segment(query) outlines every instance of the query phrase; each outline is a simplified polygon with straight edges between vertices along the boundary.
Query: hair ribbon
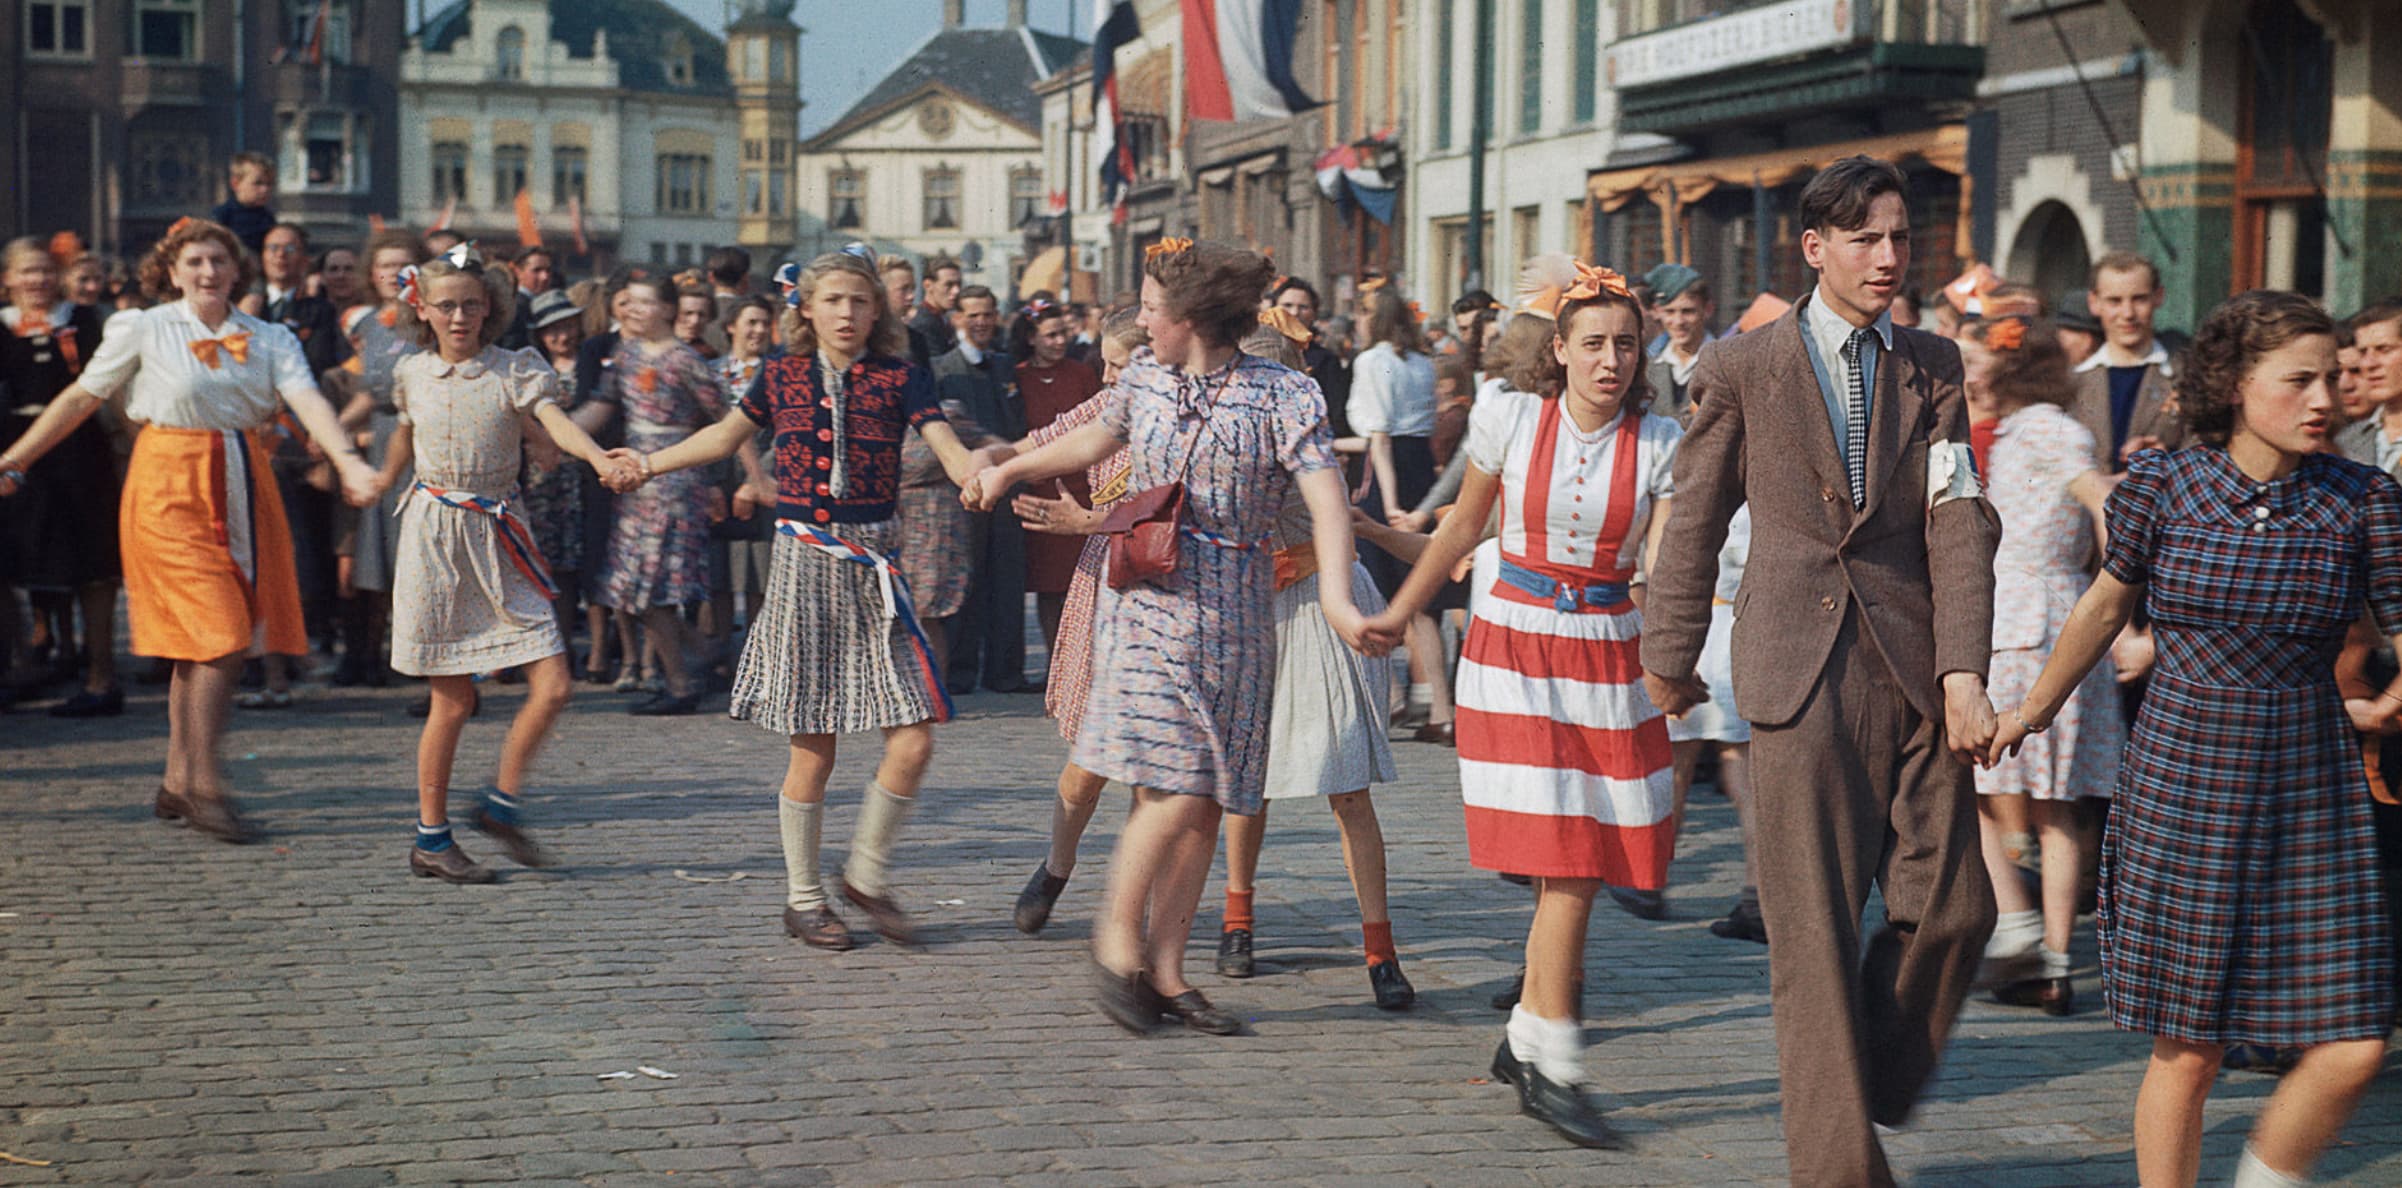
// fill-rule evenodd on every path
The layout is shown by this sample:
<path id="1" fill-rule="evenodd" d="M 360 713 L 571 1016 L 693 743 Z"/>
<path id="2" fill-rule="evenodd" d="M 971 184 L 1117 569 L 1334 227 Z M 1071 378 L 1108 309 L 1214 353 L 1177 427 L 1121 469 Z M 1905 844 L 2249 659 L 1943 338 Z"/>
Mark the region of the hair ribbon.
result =
<path id="1" fill-rule="evenodd" d="M 420 295 L 419 285 L 420 275 L 420 268 L 414 264 L 403 266 L 398 275 L 399 288 L 398 299 L 414 308 L 419 303 Z"/>
<path id="2" fill-rule="evenodd" d="M 1294 315 L 1280 307 L 1270 307 L 1260 312 L 1258 319 L 1261 325 L 1271 328 L 1298 345 L 1307 346 L 1315 337 L 1314 332 Z"/>
<path id="3" fill-rule="evenodd" d="M 1194 247 L 1194 240 L 1182 237 L 1165 237 L 1145 248 L 1145 258 L 1146 264 L 1163 257 L 1183 254 Z"/>
<path id="4" fill-rule="evenodd" d="M 1606 267 L 1595 267 L 1575 260 L 1576 280 L 1562 291 L 1554 313 L 1575 302 L 1590 301 L 1605 295 L 1632 301 L 1632 291 L 1622 274 Z"/>

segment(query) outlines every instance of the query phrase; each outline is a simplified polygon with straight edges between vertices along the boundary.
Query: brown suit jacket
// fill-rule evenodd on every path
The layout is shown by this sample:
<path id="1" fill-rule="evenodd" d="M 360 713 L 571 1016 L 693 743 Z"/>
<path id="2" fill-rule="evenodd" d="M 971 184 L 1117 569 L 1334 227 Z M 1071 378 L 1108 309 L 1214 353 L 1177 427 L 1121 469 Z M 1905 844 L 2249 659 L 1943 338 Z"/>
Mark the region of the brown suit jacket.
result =
<path id="1" fill-rule="evenodd" d="M 1993 604 L 1992 562 L 2000 536 L 1999 518 L 1981 497 L 1927 510 L 1928 453 L 1932 441 L 1969 441 L 1960 354 L 1952 343 L 1932 334 L 1896 327 L 1893 349 L 1879 363 L 1871 412 L 1865 510 L 1853 509 L 1840 451 L 1804 346 L 1800 304 L 1767 327 L 1712 344 L 1692 377 L 1693 416 L 1675 462 L 1676 496 L 1657 563 L 1650 570 L 1641 655 L 1645 670 L 1675 679 L 1692 674 L 1708 633 L 1718 557 L 1732 514 L 1748 502 L 1754 527 L 1748 567 L 1735 604 L 1732 655 L 1737 711 L 1749 722 L 1776 727 L 1801 711 L 1830 656 L 1847 612 L 1856 604 L 1865 631 L 1913 706 L 1931 720 L 1943 720 L 1940 676 L 1955 671 L 1988 672 Z"/>
<path id="2" fill-rule="evenodd" d="M 2076 388 L 2069 411 L 2094 437 L 2097 467 L 2107 476 L 2123 469 L 2121 461 L 2111 455 L 2112 439 L 2108 368 L 2100 367 L 2075 374 Z M 2185 427 L 2180 417 L 2163 409 L 2173 394 L 2172 380 L 2157 366 L 2147 366 L 2128 424 L 2127 439 L 2149 436 L 2159 439 L 2171 452 L 2185 445 Z"/>

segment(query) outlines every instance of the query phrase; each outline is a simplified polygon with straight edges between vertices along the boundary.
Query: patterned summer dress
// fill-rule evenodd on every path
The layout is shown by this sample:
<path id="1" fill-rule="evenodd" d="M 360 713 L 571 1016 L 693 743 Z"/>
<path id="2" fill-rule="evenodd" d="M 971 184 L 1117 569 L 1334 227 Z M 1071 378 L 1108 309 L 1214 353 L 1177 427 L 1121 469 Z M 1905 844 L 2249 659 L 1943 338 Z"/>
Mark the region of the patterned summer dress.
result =
<path id="1" fill-rule="evenodd" d="M 526 517 L 540 551 L 555 573 L 563 578 L 584 570 L 585 484 L 592 471 L 583 461 L 562 456 L 555 467 L 543 472 L 529 466 L 521 487 Z M 572 382 L 572 371 L 561 373 L 553 366 L 558 390 L 557 402 L 563 411 L 574 413 L 584 398 Z"/>
<path id="2" fill-rule="evenodd" d="M 705 601 L 711 593 L 709 495 L 713 482 L 707 467 L 662 474 L 635 492 L 616 496 L 613 524 L 593 601 L 623 611 L 640 611 L 656 606 L 680 606 Z M 728 403 L 715 374 L 697 352 L 679 342 L 647 355 L 637 342 L 620 342 L 607 374 L 624 417 L 626 446 L 646 454 L 677 443 L 726 414 Z"/>
<path id="3" fill-rule="evenodd" d="M 402 423 L 411 426 L 416 483 L 403 502 L 392 612 L 392 666 L 401 673 L 420 676 L 465 675 L 515 667 L 564 651 L 552 604 L 549 572 L 518 505 L 524 434 L 522 418 L 558 398 L 558 378 L 536 352 L 487 347 L 477 358 L 453 365 L 431 351 L 408 357 L 396 369 L 395 401 Z"/>
<path id="4" fill-rule="evenodd" d="M 2384 1036 L 2395 1015 L 2394 969 L 2364 768 L 2331 666 L 2365 600 L 2385 636 L 2402 629 L 2402 487 L 2382 471 L 2323 454 L 2306 455 L 2293 475 L 2264 484 L 2246 477 L 2220 447 L 2138 453 L 2109 501 L 2105 571 L 2144 588 L 2159 657 L 2131 735 L 2103 848 L 2099 923 L 2105 991 L 2113 1021 L 2125 1029 L 2203 1044 L 2249 1042 L 2284 1048 Z"/>
<path id="5" fill-rule="evenodd" d="M 374 403 L 369 419 L 370 443 L 364 457 L 378 469 L 384 464 L 392 434 L 400 422 L 394 395 L 396 365 L 423 349 L 398 331 L 398 306 L 392 306 L 361 322 L 359 333 L 360 388 Z M 355 511 L 355 530 L 350 536 L 354 586 L 362 590 L 390 592 L 393 588 L 400 506 L 413 481 L 410 471 L 404 471 L 376 505 Z"/>
<path id="6" fill-rule="evenodd" d="M 2094 466 L 2092 433 L 2061 408 L 2036 403 L 1999 422 L 1989 456 L 1987 494 L 2005 529 L 1994 563 L 1996 609 L 1988 689 L 1995 706 L 2021 705 L 2052 650 L 2070 611 L 2088 587 L 2093 550 L 2092 518 L 2067 488 Z M 1987 795 L 2021 793 L 2049 801 L 2109 797 L 2117 778 L 2127 733 L 2113 663 L 2105 656 L 2075 689 L 2045 733 L 2028 736 L 2018 754 L 1974 773 L 1978 790 Z"/>
<path id="7" fill-rule="evenodd" d="M 1264 359 L 1241 354 L 1213 373 L 1192 377 L 1161 364 L 1146 347 L 1126 367 L 1103 409 L 1102 422 L 1128 443 L 1133 491 L 1183 479 L 1185 528 L 1176 572 L 1125 590 L 1100 589 L 1092 662 L 1093 686 L 1071 760 L 1088 771 L 1135 786 L 1215 798 L 1228 812 L 1257 814 L 1265 789 L 1275 657 L 1271 546 L 1279 508 L 1295 474 L 1336 467 L 1321 394 L 1306 376 Z"/>
<path id="8" fill-rule="evenodd" d="M 1472 416 L 1466 448 L 1474 466 L 1501 478 L 1502 511 L 1498 576 L 1474 606 L 1457 678 L 1457 739 L 1471 860 L 1478 868 L 1534 876 L 1596 879 L 1635 889 L 1662 889 L 1673 848 L 1671 752 L 1666 723 L 1643 692 L 1639 654 L 1641 619 L 1626 591 L 1655 502 L 1673 494 L 1672 467 L 1681 431 L 1669 417 L 1620 415 L 1592 434 L 1580 433 L 1555 399 L 1504 390 L 1481 399 Z"/>
<path id="9" fill-rule="evenodd" d="M 1085 538 L 1067 594 L 1056 639 L 1051 650 L 1045 708 L 1055 720 L 1061 737 L 1073 745 L 1080 729 L 1092 683 L 1092 637 L 1099 587 L 1106 570 L 1107 538 L 1096 535 Z M 1103 511 L 1125 495 L 1131 462 L 1128 452 L 1122 448 L 1088 469 L 1086 477 L 1093 510 Z M 1079 427 L 1099 419 L 1112 394 L 1105 390 L 1029 434 L 1027 442 L 1036 449 Z"/>
<path id="10" fill-rule="evenodd" d="M 1289 492 L 1279 518 L 1274 610 L 1277 650 L 1270 729 L 1267 799 L 1298 799 L 1346 794 L 1399 778 L 1389 738 L 1389 677 L 1382 662 L 1372 662 L 1345 643 L 1325 618 L 1319 603 L 1319 584 L 1310 514 L 1297 491 Z M 1351 597 L 1363 616 L 1381 614 L 1386 605 L 1364 563 L 1352 561 Z"/>

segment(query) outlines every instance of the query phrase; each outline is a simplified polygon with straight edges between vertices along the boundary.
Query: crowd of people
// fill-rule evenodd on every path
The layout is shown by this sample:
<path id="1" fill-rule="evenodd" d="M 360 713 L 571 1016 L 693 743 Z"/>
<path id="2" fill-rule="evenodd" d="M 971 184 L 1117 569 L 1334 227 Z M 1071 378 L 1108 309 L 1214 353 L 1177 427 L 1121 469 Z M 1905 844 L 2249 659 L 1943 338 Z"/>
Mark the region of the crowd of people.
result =
<path id="1" fill-rule="evenodd" d="M 1491 1073 L 1570 1142 L 1615 1147 L 1584 1053 L 1584 949 L 1596 900 L 1660 919 L 1689 793 L 1705 775 L 1733 803 L 1744 839 L 1744 890 L 1711 932 L 1768 947 L 1788 1149 L 1797 1184 L 1890 1184 L 1877 1130 L 1909 1117 L 1972 987 L 2007 1005 L 2070 1015 L 2073 933 L 2093 913 L 2109 1017 L 2154 1042 L 2133 1124 L 2144 1183 L 2195 1182 L 2204 1103 L 2223 1066 L 2279 1073 L 2235 1182 L 2301 1183 L 2379 1071 L 2395 1013 L 2402 809 L 2384 774 L 2402 733 L 2402 298 L 2339 319 L 2297 294 L 2247 292 L 2172 339 L 2152 263 L 2114 252 L 2063 302 L 1979 267 L 1925 300 L 1910 290 L 1910 189 L 1892 164 L 1856 156 L 1820 171 L 1796 212 L 1814 289 L 1794 300 L 1760 293 L 1728 324 L 1705 275 L 1674 262 L 1633 277 L 1558 255 L 1530 261 L 1510 302 L 1476 290 L 1430 321 L 1391 278 L 1368 276 L 1340 309 L 1254 251 L 1169 238 L 1146 250 L 1140 290 L 1107 307 L 963 284 L 959 263 L 849 249 L 782 266 L 765 285 L 735 248 L 682 276 L 631 268 L 571 284 L 540 245 L 497 258 L 453 235 L 380 230 L 355 251 L 273 218 L 265 162 L 236 158 L 227 208 L 174 225 L 125 284 L 68 238 L 6 245 L 0 318 L 0 573 L 11 685 L 67 719 L 125 712 L 113 625 L 123 590 L 130 647 L 169 681 L 170 738 L 155 813 L 227 842 L 253 838 L 217 761 L 232 708 L 286 709 L 315 669 L 339 686 L 424 678 L 414 874 L 467 884 L 496 879 L 450 833 L 454 753 L 487 679 L 525 686 L 497 771 L 466 820 L 524 866 L 547 864 L 524 804 L 535 760 L 578 680 L 643 694 L 631 714 L 688 716 L 714 695 L 788 746 L 779 802 L 788 935 L 819 949 L 857 945 L 840 903 L 892 943 L 912 940 L 895 858 L 955 694 L 1039 692 L 1066 745 L 1046 851 L 1015 902 L 1015 926 L 1038 934 L 1059 907 L 1108 784 L 1131 792 L 1091 946 L 1097 1006 L 1127 1031 L 1243 1029 L 1185 976 L 1186 949 L 1222 833 L 1228 856 L 1215 971 L 1254 974 L 1256 884 L 1269 800 L 1325 799 L 1338 824 L 1375 1005 L 1408 1010 L 1372 787 L 1395 780 L 1397 742 L 1456 747 L 1469 862 L 1530 889 L 1533 911 Z M 884 742 L 841 873 L 820 871 L 823 810 L 838 736 L 874 730 Z M 1027 672 L 1028 598 L 1050 661 Z"/>

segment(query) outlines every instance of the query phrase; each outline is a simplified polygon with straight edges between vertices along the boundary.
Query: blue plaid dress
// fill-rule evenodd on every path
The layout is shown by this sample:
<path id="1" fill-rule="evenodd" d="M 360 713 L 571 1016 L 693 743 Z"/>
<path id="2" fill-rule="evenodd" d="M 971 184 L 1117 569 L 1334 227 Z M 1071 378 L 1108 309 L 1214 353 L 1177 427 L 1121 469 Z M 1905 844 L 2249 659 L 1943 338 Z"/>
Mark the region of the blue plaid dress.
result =
<path id="1" fill-rule="evenodd" d="M 2286 1048 L 2383 1036 L 2395 1015 L 2392 962 L 2365 771 L 2331 672 L 2342 638 L 2366 602 L 2384 633 L 2402 628 L 2402 486 L 2381 471 L 2326 455 L 2307 456 L 2293 475 L 2267 484 L 2250 480 L 2219 447 L 2138 454 L 2108 504 L 2107 572 L 2145 586 L 2159 657 L 2131 737 L 2103 850 L 2100 934 L 2106 997 L 2114 1023 L 2129 1030 L 2204 1044 L 2251 1042 Z"/>

